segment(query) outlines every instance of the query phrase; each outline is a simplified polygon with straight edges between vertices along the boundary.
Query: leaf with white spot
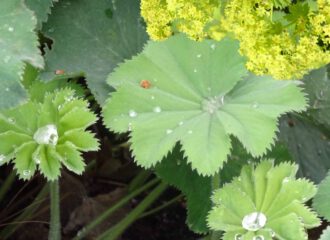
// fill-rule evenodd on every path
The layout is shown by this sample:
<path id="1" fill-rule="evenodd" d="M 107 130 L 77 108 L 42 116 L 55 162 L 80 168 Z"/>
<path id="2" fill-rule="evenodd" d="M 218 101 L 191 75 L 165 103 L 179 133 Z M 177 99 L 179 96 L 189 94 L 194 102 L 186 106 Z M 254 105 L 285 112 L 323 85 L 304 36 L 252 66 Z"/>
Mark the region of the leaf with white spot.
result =
<path id="1" fill-rule="evenodd" d="M 292 81 L 277 81 L 267 77 L 257 77 L 248 73 L 245 67 L 245 58 L 238 53 L 239 45 L 237 41 L 226 39 L 219 42 L 208 40 L 201 42 L 196 42 L 188 39 L 182 35 L 177 35 L 165 41 L 157 43 L 149 42 L 142 53 L 121 65 L 109 77 L 108 81 L 110 85 L 116 88 L 117 92 L 113 93 L 103 109 L 104 123 L 112 130 L 120 133 L 131 130 L 130 137 L 132 151 L 138 164 L 144 167 L 151 167 L 161 160 L 179 141 L 193 169 L 204 175 L 211 175 L 219 171 L 230 152 L 231 144 L 230 135 L 236 136 L 253 156 L 259 156 L 265 153 L 274 142 L 277 125 L 277 119 L 281 114 L 291 111 L 303 111 L 306 106 L 306 100 L 300 88 Z M 143 84 L 147 82 L 148 86 Z"/>

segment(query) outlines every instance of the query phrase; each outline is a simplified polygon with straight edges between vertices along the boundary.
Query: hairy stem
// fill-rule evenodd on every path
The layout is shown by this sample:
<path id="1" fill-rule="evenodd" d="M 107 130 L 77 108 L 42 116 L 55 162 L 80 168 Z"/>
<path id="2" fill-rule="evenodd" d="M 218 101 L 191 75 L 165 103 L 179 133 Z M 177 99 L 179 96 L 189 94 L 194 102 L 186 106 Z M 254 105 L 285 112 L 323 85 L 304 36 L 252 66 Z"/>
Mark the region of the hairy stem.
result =
<path id="1" fill-rule="evenodd" d="M 221 184 L 220 180 L 220 176 L 219 173 L 217 173 L 213 176 L 212 181 L 212 191 L 216 190 L 216 189 L 220 188 L 220 184 Z M 218 240 L 219 238 L 219 233 L 215 231 L 212 231 L 211 235 L 210 236 L 210 240 Z"/>
<path id="2" fill-rule="evenodd" d="M 56 181 L 50 182 L 50 211 L 51 215 L 50 220 L 50 227 L 48 240 L 60 240 L 61 238 L 61 231 L 60 212 L 60 201 L 59 194 L 60 196 L 59 189 L 59 183 L 57 179 Z"/>

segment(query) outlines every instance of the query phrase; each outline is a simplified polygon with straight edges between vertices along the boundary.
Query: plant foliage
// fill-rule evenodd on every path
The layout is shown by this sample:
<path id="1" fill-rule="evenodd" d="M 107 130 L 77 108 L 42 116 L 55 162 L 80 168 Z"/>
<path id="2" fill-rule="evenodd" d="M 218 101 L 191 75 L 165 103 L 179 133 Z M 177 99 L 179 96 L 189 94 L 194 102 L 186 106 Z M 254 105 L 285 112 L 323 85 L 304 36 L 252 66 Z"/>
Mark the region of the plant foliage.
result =
<path id="1" fill-rule="evenodd" d="M 211 229 L 225 231 L 223 238 L 225 240 L 240 239 L 251 239 L 255 240 L 260 239 L 270 240 L 274 238 L 284 240 L 308 239 L 304 228 L 312 228 L 320 225 L 320 221 L 315 214 L 303 204 L 315 195 L 317 189 L 312 183 L 305 179 L 295 179 L 295 175 L 297 171 L 298 167 L 290 163 L 282 163 L 273 167 L 273 162 L 268 160 L 264 160 L 255 167 L 248 165 L 244 166 L 239 177 L 234 178 L 232 182 L 224 185 L 221 189 L 215 191 L 212 198 L 215 206 L 210 212 L 208 218 L 208 222 Z"/>
<path id="2" fill-rule="evenodd" d="M 37 169 L 49 180 L 56 180 L 60 175 L 61 163 L 70 170 L 78 174 L 82 173 L 85 165 L 80 152 L 98 150 L 98 143 L 93 134 L 85 129 L 96 121 L 97 117 L 93 113 L 88 110 L 88 103 L 81 99 L 75 98 L 73 90 L 67 89 L 51 93 L 47 93 L 42 103 L 31 101 L 10 110 L 3 111 L 0 117 L 0 140 L 2 144 L 0 146 L 0 163 L 3 164 L 12 161 L 21 179 L 30 179 L 34 174 Z"/>
<path id="3" fill-rule="evenodd" d="M 238 52 L 238 42 L 226 38 L 220 42 L 212 41 L 194 42 L 180 34 L 160 43 L 149 42 L 143 52 L 139 55 L 121 65 L 108 79 L 109 84 L 118 90 L 111 97 L 103 109 L 104 121 L 109 128 L 120 133 L 130 130 L 130 138 L 132 151 L 138 164 L 147 167 L 153 166 L 171 151 L 175 144 L 179 141 L 186 156 L 193 169 L 204 175 L 211 175 L 218 171 L 226 160 L 231 148 L 230 134 L 236 136 L 253 156 L 259 156 L 265 153 L 273 144 L 277 127 L 277 117 L 286 112 L 304 110 L 306 106 L 306 101 L 302 92 L 295 82 L 283 82 L 274 80 L 269 77 L 257 77 L 248 73 L 244 66 L 245 60 Z M 144 86 L 146 82 L 151 86 Z"/>
<path id="4" fill-rule="evenodd" d="M 23 62 L 28 62 L 34 66 L 39 68 L 43 68 L 43 59 L 40 55 L 37 36 L 34 30 L 37 24 L 37 20 L 31 11 L 27 8 L 22 0 L 1 0 L 0 15 L 0 58 L 1 62 L 0 67 L 0 81 L 1 85 L 0 90 L 0 109 L 12 107 L 21 103 L 26 100 L 27 94 L 21 83 L 22 77 L 24 71 L 25 63 Z"/>

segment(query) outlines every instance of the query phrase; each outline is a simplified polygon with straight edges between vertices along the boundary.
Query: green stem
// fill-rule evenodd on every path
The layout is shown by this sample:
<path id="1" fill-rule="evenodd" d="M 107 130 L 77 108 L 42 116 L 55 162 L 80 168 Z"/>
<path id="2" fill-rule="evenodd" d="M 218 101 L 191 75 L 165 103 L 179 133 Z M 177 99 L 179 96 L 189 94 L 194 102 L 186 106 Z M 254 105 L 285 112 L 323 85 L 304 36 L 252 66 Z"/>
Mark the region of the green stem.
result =
<path id="1" fill-rule="evenodd" d="M 219 173 L 217 173 L 213 176 L 212 181 L 212 191 L 216 190 L 216 189 L 220 188 L 221 183 L 220 181 L 220 177 Z M 215 231 L 212 231 L 211 235 L 210 236 L 210 240 L 216 240 L 220 239 L 219 237 L 219 233 Z"/>
<path id="2" fill-rule="evenodd" d="M 147 179 L 151 176 L 152 173 L 153 172 L 142 169 L 133 180 L 129 183 L 128 190 L 129 193 L 132 192 L 142 186 Z"/>
<path id="3" fill-rule="evenodd" d="M 12 222 L 19 222 L 28 221 L 33 215 L 39 207 L 44 201 L 49 191 L 49 187 L 47 183 L 38 194 L 30 205 L 24 209 L 24 210 L 19 216 L 15 218 Z M 11 225 L 4 228 L 0 233 L 0 239 L 7 239 L 21 226 L 18 224 L 14 225 Z"/>
<path id="4" fill-rule="evenodd" d="M 181 194 L 177 196 L 161 205 L 161 206 L 155 208 L 143 213 L 144 214 L 141 214 L 139 218 L 140 218 L 140 219 L 151 215 L 156 213 L 156 212 L 160 211 L 169 206 L 175 203 L 185 195 Z"/>
<path id="5" fill-rule="evenodd" d="M 0 192 L 0 202 L 1 202 L 8 191 L 15 180 L 16 178 L 16 172 L 14 171 L 12 171 L 9 176 L 5 179 L 5 182 L 1 185 Z"/>
<path id="6" fill-rule="evenodd" d="M 127 195 L 114 205 L 101 214 L 95 219 L 80 231 L 74 239 L 75 240 L 83 239 L 87 234 L 97 226 L 107 219 L 111 214 L 126 204 L 133 198 L 149 188 L 153 186 L 159 182 L 159 179 L 153 179 L 138 189 Z"/>
<path id="7" fill-rule="evenodd" d="M 50 182 L 50 214 L 51 212 L 50 220 L 50 227 L 48 240 L 60 240 L 61 238 L 61 231 L 60 212 L 60 200 L 59 196 L 60 194 L 59 187 L 59 183 L 57 179 L 56 181 Z"/>
<path id="8" fill-rule="evenodd" d="M 139 205 L 135 208 L 123 219 L 114 226 L 109 229 L 103 233 L 100 237 L 97 238 L 97 240 L 115 240 L 137 219 L 138 219 L 141 214 L 165 191 L 168 186 L 168 185 L 164 183 L 160 183 L 152 192 L 147 195 Z"/>

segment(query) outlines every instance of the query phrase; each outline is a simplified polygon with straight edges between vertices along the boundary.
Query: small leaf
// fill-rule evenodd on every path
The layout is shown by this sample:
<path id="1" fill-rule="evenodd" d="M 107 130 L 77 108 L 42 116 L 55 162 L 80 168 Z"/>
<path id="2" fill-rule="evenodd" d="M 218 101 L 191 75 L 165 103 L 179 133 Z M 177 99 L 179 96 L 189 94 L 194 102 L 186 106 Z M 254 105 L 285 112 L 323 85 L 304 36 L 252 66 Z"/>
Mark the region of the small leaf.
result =
<path id="1" fill-rule="evenodd" d="M 39 149 L 37 150 L 38 154 L 36 155 L 40 160 L 39 168 L 42 173 L 49 181 L 56 180 L 61 175 L 60 171 L 61 165 L 60 163 L 61 159 L 60 157 L 53 147 L 44 145 L 40 145 Z"/>
<path id="2" fill-rule="evenodd" d="M 196 42 L 188 39 L 182 35 L 178 35 L 159 43 L 149 42 L 142 53 L 136 57 L 120 65 L 113 74 L 109 76 L 108 82 L 117 90 L 108 101 L 103 109 L 104 122 L 110 129 L 120 133 L 130 130 L 131 149 L 138 164 L 144 167 L 151 167 L 160 161 L 174 147 L 176 143 L 180 142 L 187 158 L 193 169 L 204 175 L 211 175 L 218 171 L 226 160 L 231 148 L 230 135 L 237 137 L 242 143 L 249 153 L 256 157 L 265 153 L 274 142 L 277 128 L 277 118 L 282 114 L 293 110 L 300 111 L 305 109 L 306 101 L 300 88 L 292 81 L 277 81 L 267 77 L 247 76 L 247 71 L 244 65 L 246 60 L 238 53 L 238 42 L 230 39 L 225 39 L 219 42 L 208 40 L 201 42 Z M 146 89 L 139 84 L 146 80 L 150 82 L 150 87 Z"/>
<path id="3" fill-rule="evenodd" d="M 77 174 L 82 174 L 83 170 L 84 172 L 85 164 L 79 152 L 75 148 L 75 146 L 69 143 L 64 143 L 66 144 L 60 145 L 56 148 L 61 156 L 61 160 L 64 165 L 71 171 L 75 172 Z"/>
<path id="4" fill-rule="evenodd" d="M 71 143 L 78 149 L 82 151 L 97 151 L 99 148 L 99 144 L 93 133 L 86 131 L 77 130 L 73 130 L 64 134 L 64 135 L 59 144 L 67 142 L 67 141 Z"/>
<path id="5" fill-rule="evenodd" d="M 15 167 L 21 179 L 30 179 L 32 175 L 33 176 L 36 169 L 36 164 L 32 157 L 32 156 L 35 151 L 38 145 L 34 142 L 26 142 L 28 143 L 24 143 L 20 148 L 19 147 L 16 154 Z"/>
<path id="6" fill-rule="evenodd" d="M 66 114 L 60 119 L 60 124 L 64 127 L 62 128 L 71 129 L 84 129 L 88 126 L 96 122 L 97 118 L 96 115 L 91 112 L 81 108 L 73 108 L 71 111 Z M 76 117 L 79 116 L 79 118 Z"/>

